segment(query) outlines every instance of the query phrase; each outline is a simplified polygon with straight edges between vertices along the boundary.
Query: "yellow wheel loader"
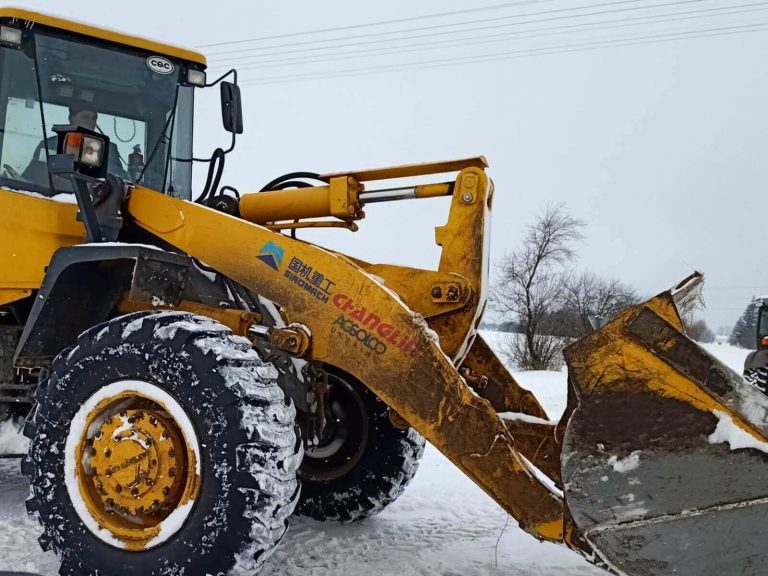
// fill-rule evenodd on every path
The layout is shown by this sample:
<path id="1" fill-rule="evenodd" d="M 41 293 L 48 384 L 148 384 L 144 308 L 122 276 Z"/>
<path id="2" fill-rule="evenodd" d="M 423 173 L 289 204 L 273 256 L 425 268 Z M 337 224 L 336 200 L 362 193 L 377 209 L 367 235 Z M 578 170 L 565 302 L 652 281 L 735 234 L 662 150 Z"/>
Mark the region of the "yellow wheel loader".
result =
<path id="1" fill-rule="evenodd" d="M 25 414 L 31 449 L 21 465 L 32 486 L 27 508 L 42 524 L 41 547 L 57 552 L 64 575 L 254 574 L 267 561 L 294 512 L 325 520 L 353 521 L 376 513 L 399 496 L 416 471 L 425 440 L 433 444 L 536 539 L 564 544 L 609 572 L 631 576 L 761 574 L 768 572 L 762 529 L 768 514 L 768 399 L 704 352 L 684 334 L 677 306 L 701 282 L 698 275 L 623 314 L 567 349 L 569 406 L 559 422 L 551 422 L 533 394 L 520 387 L 476 331 L 486 304 L 490 213 L 494 194 L 484 158 L 325 174 L 300 172 L 284 176 L 247 195 L 220 184 L 224 162 L 244 126 L 236 74 L 209 81 L 204 57 L 195 52 L 23 10 L 3 8 L 0 13 L 0 401 L 6 413 Z M 354 229 L 376 202 L 428 202 L 432 198 L 451 198 L 447 223 L 434 231 L 442 255 L 436 271 L 370 263 L 297 239 L 296 230 L 315 226 Z M 194 92 L 213 88 L 221 91 L 223 125 L 232 135 L 228 145 L 199 160 L 192 155 Z M 209 176 L 202 190 L 192 187 L 192 164 L 207 161 Z"/>

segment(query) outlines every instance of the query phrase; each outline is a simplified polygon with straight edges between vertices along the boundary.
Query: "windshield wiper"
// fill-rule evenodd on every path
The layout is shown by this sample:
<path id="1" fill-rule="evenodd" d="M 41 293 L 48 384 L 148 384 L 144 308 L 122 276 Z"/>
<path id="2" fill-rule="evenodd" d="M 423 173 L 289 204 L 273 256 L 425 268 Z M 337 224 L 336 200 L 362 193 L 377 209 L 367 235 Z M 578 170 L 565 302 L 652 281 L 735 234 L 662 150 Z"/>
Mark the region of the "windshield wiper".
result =
<path id="1" fill-rule="evenodd" d="M 42 127 L 43 141 L 45 144 L 46 140 L 45 134 L 46 132 L 46 125 L 44 109 L 41 78 L 40 77 L 40 67 L 39 63 L 37 43 L 35 42 L 33 53 L 35 54 L 33 59 L 38 101 L 40 112 Z M 47 142 L 43 147 L 45 151 L 47 176 L 49 183 L 51 194 L 55 194 L 54 180 L 50 167 L 50 155 L 48 149 Z"/>
<path id="2" fill-rule="evenodd" d="M 170 114 L 166 120 L 160 135 L 155 143 L 141 172 L 136 182 L 137 183 L 141 182 L 149 166 L 150 166 L 156 155 L 161 142 L 168 144 L 172 141 L 172 136 L 167 134 L 169 126 L 172 126 L 172 122 L 174 121 L 178 105 L 179 86 L 177 83 L 173 106 Z M 165 186 L 165 174 L 167 176 L 168 164 L 167 161 L 164 173 L 163 183 Z"/>

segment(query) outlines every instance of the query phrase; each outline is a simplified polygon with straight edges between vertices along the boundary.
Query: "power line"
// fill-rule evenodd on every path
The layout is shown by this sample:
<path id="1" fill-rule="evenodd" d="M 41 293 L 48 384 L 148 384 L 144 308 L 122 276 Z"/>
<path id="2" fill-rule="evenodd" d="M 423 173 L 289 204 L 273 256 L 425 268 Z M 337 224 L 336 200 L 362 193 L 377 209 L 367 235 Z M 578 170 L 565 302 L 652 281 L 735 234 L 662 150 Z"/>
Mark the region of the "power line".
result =
<path id="1" fill-rule="evenodd" d="M 565 49 L 588 47 L 600 47 L 614 43 L 633 42 L 640 39 L 646 41 L 669 37 L 675 39 L 690 34 L 740 30 L 759 26 L 768 25 L 768 21 L 760 23 L 729 27 L 654 35 L 621 39 L 614 39 L 584 43 L 499 52 L 489 54 L 447 58 L 435 60 L 409 63 L 393 64 L 344 70 L 327 73 L 322 72 L 303 74 L 298 74 L 254 79 L 250 82 L 246 81 L 242 84 L 259 83 L 266 81 L 289 79 L 296 77 L 301 78 L 323 78 L 331 74 L 335 76 L 342 75 L 346 76 L 380 70 L 387 71 L 394 69 L 418 69 L 456 63 L 468 63 L 493 61 L 516 55 L 542 52 L 547 53 L 553 50 L 559 51 Z"/>
<path id="2" fill-rule="evenodd" d="M 449 23 L 416 28 L 379 32 L 339 38 L 322 39 L 286 44 L 223 51 L 209 54 L 210 57 L 246 52 L 250 52 L 280 48 L 290 48 L 297 46 L 317 44 L 363 38 L 386 36 L 411 32 L 416 32 L 483 23 L 533 16 L 537 16 L 567 12 L 625 4 L 635 4 L 647 1 L 648 0 L 617 0 L 595 4 L 552 10 L 502 16 L 493 18 L 454 23 Z M 671 5 L 703 2 L 708 0 L 682 0 L 664 5 Z M 578 14 L 570 16 L 564 16 L 559 18 L 574 18 L 587 16 L 591 14 Z M 465 31 L 480 30 L 485 28 L 463 30 Z M 454 31 L 442 33 L 456 33 Z M 637 10 L 642 8 L 631 8 Z M 657 6 L 649 6 L 652 8 Z"/>
<path id="3" fill-rule="evenodd" d="M 605 48 L 661 43 L 682 39 L 686 39 L 725 36 L 744 33 L 768 30 L 768 21 L 737 26 L 620 39 L 520 50 L 482 55 L 410 63 L 358 68 L 325 73 L 314 73 L 298 75 L 290 75 L 250 79 L 241 84 L 246 85 L 261 85 L 317 79 L 334 79 L 375 74 L 392 71 L 407 70 L 417 70 L 463 64 L 481 63 L 541 55 L 563 54 Z"/>
<path id="4" fill-rule="evenodd" d="M 689 19 L 695 19 L 708 17 L 733 15 L 765 10 L 766 2 L 737 5 L 726 7 L 704 9 L 618 19 L 558 26 L 545 28 L 531 29 L 531 32 L 545 32 L 561 30 L 573 30 L 598 31 L 603 29 L 623 27 L 646 23 L 664 23 Z M 526 30 L 482 36 L 477 38 L 448 39 L 393 47 L 391 51 L 383 51 L 379 49 L 359 50 L 327 54 L 320 57 L 328 60 L 308 60 L 304 57 L 264 60 L 252 63 L 258 65 L 279 62 L 287 63 L 295 61 L 306 62 L 334 60 L 336 56 L 371 54 L 380 55 L 402 53 L 437 46 L 461 47 L 467 45 L 496 42 L 518 37 Z M 269 55 L 256 55 L 239 58 L 233 58 L 233 60 L 261 58 Z M 690 16 L 690 18 L 665 18 L 669 16 Z M 616 26 L 602 26 L 615 23 L 620 24 Z M 248 67 L 240 66 L 240 69 L 249 69 L 251 62 Z M 743 9 L 759 6 L 762 8 Z M 527 39 L 532 36 L 522 36 Z"/>
<path id="5" fill-rule="evenodd" d="M 765 286 L 708 286 L 705 284 L 704 288 L 710 290 L 754 290 L 765 289 Z"/>
<path id="6" fill-rule="evenodd" d="M 452 30 L 393 38 L 362 41 L 323 47 L 318 46 L 258 54 L 250 54 L 242 56 L 234 56 L 223 59 L 226 64 L 240 60 L 249 60 L 255 58 L 313 52 L 320 50 L 331 50 L 350 47 L 355 48 L 361 46 L 443 36 L 468 33 L 469 32 L 480 32 L 531 24 L 537 24 L 597 16 L 657 8 L 665 8 L 673 6 L 706 2 L 711 0 L 677 0 L 658 4 L 612 10 L 607 10 L 570 15 L 550 17 L 523 21 Z M 633 2 L 647 0 L 627 0 Z M 212 60 L 216 61 L 214 53 Z"/>
<path id="7" fill-rule="evenodd" d="M 768 10 L 768 1 L 748 4 L 725 8 L 715 8 L 611 20 L 534 29 L 527 34 L 523 31 L 457 40 L 446 40 L 413 44 L 386 50 L 375 49 L 350 52 L 344 52 L 311 58 L 302 57 L 281 59 L 266 60 L 238 66 L 239 70 L 263 69 L 291 65 L 294 61 L 302 65 L 360 58 L 367 58 L 398 54 L 404 54 L 444 48 L 454 48 L 502 42 L 508 40 L 540 38 L 573 32 L 600 31 L 649 24 L 660 24 L 721 16 L 737 15 Z M 667 16 L 678 16 L 675 18 L 667 18 Z"/>
<path id="8" fill-rule="evenodd" d="M 269 40 L 308 35 L 386 25 L 465 14 L 486 11 L 494 10 L 523 5 L 552 2 L 556 0 L 522 0 L 515 2 L 510 2 L 488 6 L 417 16 L 375 22 L 350 25 L 306 31 L 287 33 L 278 35 L 258 37 L 227 41 L 198 45 L 197 48 L 206 48 L 227 45 L 232 45 Z"/>

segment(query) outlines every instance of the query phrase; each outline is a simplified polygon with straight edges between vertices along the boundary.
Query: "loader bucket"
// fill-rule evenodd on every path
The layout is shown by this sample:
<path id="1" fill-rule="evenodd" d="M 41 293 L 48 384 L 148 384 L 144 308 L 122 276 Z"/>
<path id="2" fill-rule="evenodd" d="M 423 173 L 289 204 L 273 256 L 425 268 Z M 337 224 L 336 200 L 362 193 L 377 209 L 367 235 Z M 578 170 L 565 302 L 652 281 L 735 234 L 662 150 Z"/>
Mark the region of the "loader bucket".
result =
<path id="1" fill-rule="evenodd" d="M 565 350 L 569 371 L 569 404 L 562 421 L 565 426 L 561 462 L 566 508 L 566 523 L 572 546 L 597 553 L 595 561 L 618 574 L 635 576 L 668 575 L 768 575 L 768 547 L 765 542 L 765 530 L 768 525 L 768 398 L 685 336 L 675 303 L 695 289 L 701 278 L 696 274 L 676 288 L 627 311 L 600 330 Z"/>

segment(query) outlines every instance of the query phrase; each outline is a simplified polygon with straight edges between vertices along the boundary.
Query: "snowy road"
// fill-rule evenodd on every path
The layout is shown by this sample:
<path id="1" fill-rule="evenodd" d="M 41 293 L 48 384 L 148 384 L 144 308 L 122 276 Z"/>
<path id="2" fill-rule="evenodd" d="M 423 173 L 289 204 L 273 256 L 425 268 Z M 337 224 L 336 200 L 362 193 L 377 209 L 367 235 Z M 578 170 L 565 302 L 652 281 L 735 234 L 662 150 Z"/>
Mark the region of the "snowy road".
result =
<path id="1" fill-rule="evenodd" d="M 269 562 L 263 574 L 271 576 L 358 576 L 362 574 L 407 576 L 528 575 L 534 576 L 599 575 L 604 573 L 592 567 L 568 550 L 551 544 L 540 544 L 517 528 L 512 520 L 504 531 L 506 514 L 437 451 L 429 447 L 415 479 L 400 499 L 378 517 L 353 525 L 324 524 L 300 519 L 293 519 L 290 531 Z M 49 576 L 57 575 L 58 564 L 54 555 L 40 551 L 36 541 L 38 525 L 26 516 L 23 503 L 27 493 L 27 483 L 19 474 L 17 461 L 0 461 L 0 569 L 30 571 Z"/>
<path id="2" fill-rule="evenodd" d="M 271 559 L 263 573 L 270 576 L 357 576 L 363 575 L 423 576 L 581 576 L 605 574 L 563 547 L 539 543 L 521 531 L 512 520 L 508 522 L 506 514 L 437 451 L 429 446 L 414 481 L 399 500 L 377 517 L 352 525 L 323 524 L 294 518 L 290 531 Z M 45 576 L 58 574 L 58 564 L 53 554 L 41 552 L 37 544 L 38 525 L 25 514 L 23 502 L 27 492 L 27 484 L 18 471 L 18 461 L 0 459 L 0 570 L 36 572 Z M 565 372 L 518 373 L 521 383 L 535 392 L 554 418 L 562 411 L 565 401 Z M 739 372 L 747 351 L 724 346 L 710 345 L 707 349 Z"/>

